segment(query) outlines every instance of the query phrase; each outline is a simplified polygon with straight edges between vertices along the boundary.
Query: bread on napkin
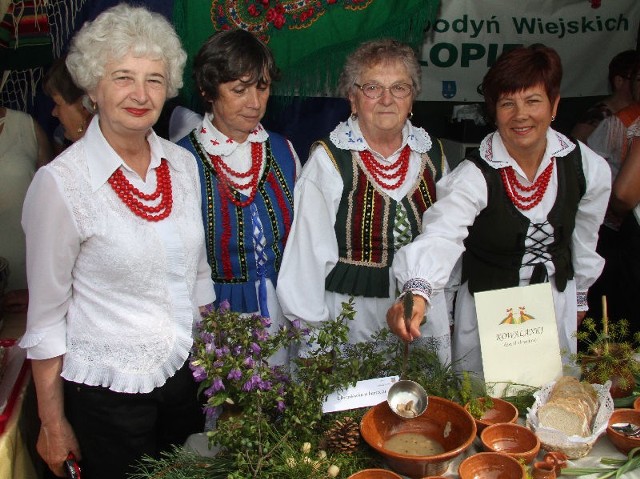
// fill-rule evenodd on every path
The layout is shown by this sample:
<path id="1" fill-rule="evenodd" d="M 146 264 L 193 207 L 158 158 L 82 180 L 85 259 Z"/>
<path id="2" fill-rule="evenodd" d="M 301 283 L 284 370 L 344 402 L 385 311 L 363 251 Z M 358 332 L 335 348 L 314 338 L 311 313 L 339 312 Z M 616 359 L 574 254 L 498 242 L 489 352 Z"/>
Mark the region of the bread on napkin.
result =
<path id="1" fill-rule="evenodd" d="M 591 384 L 579 381 L 575 378 L 570 376 L 563 376 L 555 384 L 546 403 L 540 406 L 538 410 L 538 421 L 540 426 L 558 430 L 568 435 L 575 435 L 586 437 L 590 435 L 592 422 L 598 408 L 598 400 L 597 393 Z"/>

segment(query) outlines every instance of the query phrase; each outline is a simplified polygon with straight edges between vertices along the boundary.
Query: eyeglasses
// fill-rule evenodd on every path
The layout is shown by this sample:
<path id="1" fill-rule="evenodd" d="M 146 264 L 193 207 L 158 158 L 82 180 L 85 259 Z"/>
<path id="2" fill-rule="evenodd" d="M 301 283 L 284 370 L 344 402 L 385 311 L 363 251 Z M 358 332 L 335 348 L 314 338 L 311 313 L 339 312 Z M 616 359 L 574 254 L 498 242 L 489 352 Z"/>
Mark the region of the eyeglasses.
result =
<path id="1" fill-rule="evenodd" d="M 408 97 L 412 92 L 413 88 L 410 84 L 399 82 L 401 83 L 395 83 L 388 88 L 376 83 L 367 83 L 363 85 L 355 83 L 353 84 L 362 91 L 365 96 L 371 99 L 377 99 L 383 96 L 385 90 L 389 90 L 392 96 L 396 98 L 401 99 Z"/>

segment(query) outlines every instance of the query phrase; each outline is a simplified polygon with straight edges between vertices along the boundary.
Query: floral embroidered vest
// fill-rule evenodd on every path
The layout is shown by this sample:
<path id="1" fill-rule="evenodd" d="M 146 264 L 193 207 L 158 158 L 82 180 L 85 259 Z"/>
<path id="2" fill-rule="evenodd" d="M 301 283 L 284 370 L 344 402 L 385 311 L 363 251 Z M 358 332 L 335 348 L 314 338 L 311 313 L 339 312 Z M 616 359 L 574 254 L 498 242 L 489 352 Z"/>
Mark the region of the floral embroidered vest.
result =
<path id="1" fill-rule="evenodd" d="M 357 161 L 358 153 L 336 148 L 330 140 L 326 139 L 315 144 L 324 147 L 342 178 L 344 187 L 334 227 L 339 247 L 339 260 L 325 280 L 325 288 L 330 291 L 357 296 L 385 298 L 389 298 L 389 271 L 395 251 L 394 238 L 394 229 L 398 204 L 369 179 Z M 438 147 L 430 149 L 431 158 L 428 154 L 422 154 L 421 176 L 415 185 L 401 201 L 407 216 L 412 239 L 421 232 L 422 213 L 435 201 L 435 182 L 441 177 L 443 168 L 443 157 L 441 147 L 438 141 Z"/>
<path id="2" fill-rule="evenodd" d="M 260 310 L 254 282 L 258 279 L 251 210 L 251 206 L 255 204 L 261 221 L 266 242 L 264 250 L 267 258 L 266 267 L 267 276 L 275 285 L 286 241 L 293 218 L 293 191 L 296 174 L 295 159 L 284 137 L 269 131 L 269 140 L 264 143 L 266 151 L 266 166 L 259 180 L 257 193 L 252 204 L 245 207 L 236 206 L 220 195 L 219 181 L 207 155 L 193 132 L 177 143 L 192 152 L 197 162 L 200 178 L 202 202 L 202 212 L 208 261 L 211 267 L 216 295 L 216 305 L 223 300 L 229 301 L 232 311 L 253 312 Z M 235 193 L 238 198 L 245 198 L 243 194 Z"/>

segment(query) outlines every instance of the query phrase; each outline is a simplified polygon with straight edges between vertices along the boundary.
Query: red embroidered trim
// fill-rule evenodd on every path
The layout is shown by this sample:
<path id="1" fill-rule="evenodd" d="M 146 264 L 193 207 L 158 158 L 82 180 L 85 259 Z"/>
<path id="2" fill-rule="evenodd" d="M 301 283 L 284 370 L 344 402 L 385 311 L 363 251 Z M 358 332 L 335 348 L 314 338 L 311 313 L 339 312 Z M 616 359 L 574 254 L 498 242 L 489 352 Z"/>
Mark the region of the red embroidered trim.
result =
<path id="1" fill-rule="evenodd" d="M 290 213 L 285 200 L 284 195 L 282 191 L 279 183 L 273 172 L 270 172 L 267 178 L 267 182 L 268 181 L 275 194 L 277 203 L 280 211 L 283 217 L 283 221 L 285 228 L 282 240 L 284 245 L 286 242 L 291 226 L 291 220 Z"/>

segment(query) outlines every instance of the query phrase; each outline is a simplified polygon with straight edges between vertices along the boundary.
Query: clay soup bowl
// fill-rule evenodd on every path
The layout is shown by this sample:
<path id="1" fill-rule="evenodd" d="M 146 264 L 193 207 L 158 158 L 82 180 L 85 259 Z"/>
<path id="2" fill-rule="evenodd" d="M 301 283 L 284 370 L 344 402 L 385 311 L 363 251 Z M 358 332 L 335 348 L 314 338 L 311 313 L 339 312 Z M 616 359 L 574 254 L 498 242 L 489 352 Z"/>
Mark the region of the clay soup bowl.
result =
<path id="1" fill-rule="evenodd" d="M 509 402 L 499 398 L 491 398 L 493 405 L 490 409 L 485 410 L 483 416 L 479 419 L 475 419 L 477 428 L 479 433 L 485 428 L 490 425 L 500 423 L 513 423 L 517 422 L 519 413 L 517 408 Z M 485 398 L 478 398 L 478 401 L 483 405 L 485 401 Z M 469 404 L 465 405 L 465 409 L 469 410 Z"/>
<path id="2" fill-rule="evenodd" d="M 505 453 L 518 460 L 522 459 L 529 465 L 536 457 L 540 449 L 540 441 L 534 432 L 524 426 L 511 423 L 501 423 L 488 426 L 482 432 L 480 436 L 484 449 L 490 452 L 500 452 Z"/>
<path id="3" fill-rule="evenodd" d="M 476 425 L 471 415 L 459 405 L 451 401 L 435 396 L 429 396 L 429 405 L 424 414 L 412 419 L 404 419 L 395 414 L 386 402 L 378 404 L 365 413 L 361 423 L 361 433 L 364 440 L 383 457 L 390 468 L 399 474 L 418 479 L 431 475 L 441 475 L 447 470 L 452 460 L 466 450 L 472 443 L 476 435 Z M 397 452 L 387 449 L 386 444 L 391 439 L 409 433 L 420 435 L 442 447 L 443 451 L 432 455 L 415 455 Z"/>
<path id="4" fill-rule="evenodd" d="M 459 467 L 458 472 L 460 479 L 523 479 L 525 476 L 525 468 L 514 458 L 502 453 L 492 452 L 481 452 L 468 457 L 462 461 Z"/>

